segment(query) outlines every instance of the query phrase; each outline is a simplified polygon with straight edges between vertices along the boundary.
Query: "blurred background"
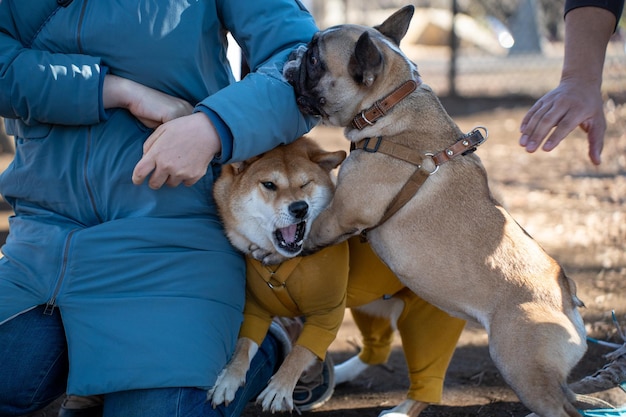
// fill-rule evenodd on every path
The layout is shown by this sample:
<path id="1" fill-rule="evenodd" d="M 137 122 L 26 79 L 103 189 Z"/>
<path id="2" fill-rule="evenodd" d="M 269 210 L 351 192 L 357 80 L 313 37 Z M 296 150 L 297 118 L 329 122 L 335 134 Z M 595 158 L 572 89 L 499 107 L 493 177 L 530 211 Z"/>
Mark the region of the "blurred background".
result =
<path id="1" fill-rule="evenodd" d="M 478 109 L 486 99 L 491 107 L 496 99 L 504 106 L 517 105 L 530 106 L 533 102 L 558 84 L 563 56 L 563 14 L 564 0 L 415 0 L 411 2 L 404 0 L 302 0 L 322 29 L 336 24 L 351 23 L 370 25 L 377 25 L 398 9 L 411 3 L 417 8 L 409 30 L 401 45 L 406 54 L 417 63 L 422 77 L 442 99 L 451 113 L 467 113 Z M 620 24 L 609 45 L 604 68 L 603 87 L 609 106 L 626 102 L 626 18 L 622 17 Z M 238 78 L 240 62 L 239 50 L 234 43 L 229 55 Z M 12 152 L 12 142 L 0 128 L 0 152 Z M 474 99 L 459 102 L 455 98 Z"/>
<path id="2" fill-rule="evenodd" d="M 563 56 L 563 43 L 564 27 L 563 14 L 564 0 L 417 0 L 412 2 L 405 0 L 305 0 L 305 4 L 313 14 L 321 29 L 343 23 L 375 25 L 380 23 L 393 12 L 410 3 L 417 8 L 410 27 L 401 47 L 416 62 L 425 81 L 441 96 L 460 96 L 470 98 L 524 96 L 538 98 L 558 84 Z M 608 97 L 623 102 L 626 89 L 626 64 L 625 41 L 626 21 L 623 17 L 609 47 L 605 64 L 603 87 Z"/>

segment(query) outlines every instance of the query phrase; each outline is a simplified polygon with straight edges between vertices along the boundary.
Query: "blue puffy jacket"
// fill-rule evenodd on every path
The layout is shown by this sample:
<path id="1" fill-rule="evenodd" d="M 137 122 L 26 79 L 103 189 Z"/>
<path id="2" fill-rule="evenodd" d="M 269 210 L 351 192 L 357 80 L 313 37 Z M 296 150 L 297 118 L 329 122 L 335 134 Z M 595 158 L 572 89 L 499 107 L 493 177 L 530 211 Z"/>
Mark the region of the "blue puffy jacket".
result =
<path id="1" fill-rule="evenodd" d="M 220 164 L 247 158 L 294 139 L 311 129 L 313 121 L 299 114 L 291 87 L 281 77 L 281 67 L 292 48 L 309 40 L 317 29 L 311 16 L 294 0 L 73 0 L 64 8 L 54 0 L 1 0 L 0 5 L 0 115 L 6 119 L 6 131 L 17 138 L 15 159 L 0 177 L 0 193 L 15 209 L 0 265 L 0 324 L 40 304 L 60 309 L 67 334 L 70 359 L 69 393 L 83 395 L 132 389 L 185 386 L 210 387 L 233 351 L 242 315 L 245 269 L 241 255 L 225 239 L 211 192 Z M 142 143 L 152 132 L 123 109 L 103 110 L 102 85 L 106 72 L 128 78 L 196 104 L 196 111 L 205 111 L 219 126 L 223 140 L 220 160 L 212 163 L 205 177 L 191 187 L 150 189 L 147 184 L 133 185 L 130 175 L 142 155 Z M 253 73 L 235 84 L 226 57 L 226 32 L 231 32 L 242 48 Z"/>

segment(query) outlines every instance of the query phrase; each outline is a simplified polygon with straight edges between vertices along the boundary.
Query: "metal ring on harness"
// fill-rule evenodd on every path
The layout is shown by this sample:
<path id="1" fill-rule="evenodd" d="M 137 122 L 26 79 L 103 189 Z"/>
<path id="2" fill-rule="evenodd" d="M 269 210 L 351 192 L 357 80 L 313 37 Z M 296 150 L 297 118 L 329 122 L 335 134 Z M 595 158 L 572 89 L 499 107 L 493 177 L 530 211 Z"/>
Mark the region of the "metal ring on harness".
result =
<path id="1" fill-rule="evenodd" d="M 434 158 L 434 154 L 432 153 L 425 153 L 425 156 L 430 157 L 432 162 L 435 167 L 435 168 L 433 171 L 429 172 L 424 168 L 423 164 L 419 167 L 421 168 L 428 172 L 429 177 L 430 176 L 434 174 L 438 171 L 439 167 L 434 161 L 433 156 Z"/>
<path id="2" fill-rule="evenodd" d="M 472 131 L 479 130 L 483 130 L 485 132 L 484 137 L 485 141 L 487 139 L 489 135 L 488 130 L 486 127 L 482 126 L 477 126 L 473 128 Z"/>
<path id="3" fill-rule="evenodd" d="M 274 289 L 282 287 L 285 288 L 286 286 L 286 282 L 281 282 L 273 278 L 272 278 L 268 281 L 266 281 L 267 284 L 269 288 Z M 272 284 L 272 281 L 274 281 L 279 285 L 273 284 Z"/>

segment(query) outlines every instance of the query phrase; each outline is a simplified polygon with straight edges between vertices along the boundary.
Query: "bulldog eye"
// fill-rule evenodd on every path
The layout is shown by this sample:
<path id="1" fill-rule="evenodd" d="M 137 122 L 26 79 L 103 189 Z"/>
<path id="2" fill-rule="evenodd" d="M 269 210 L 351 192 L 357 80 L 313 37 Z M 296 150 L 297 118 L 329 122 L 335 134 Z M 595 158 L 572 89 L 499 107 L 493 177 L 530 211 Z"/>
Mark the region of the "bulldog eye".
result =
<path id="1" fill-rule="evenodd" d="M 271 191 L 276 191 L 277 189 L 277 188 L 276 184 L 270 181 L 264 181 L 266 182 L 261 182 L 261 185 L 265 188 Z"/>
<path id="2" fill-rule="evenodd" d="M 309 62 L 312 66 L 316 66 L 317 65 L 319 61 L 317 57 L 317 56 L 312 54 L 309 58 Z"/>

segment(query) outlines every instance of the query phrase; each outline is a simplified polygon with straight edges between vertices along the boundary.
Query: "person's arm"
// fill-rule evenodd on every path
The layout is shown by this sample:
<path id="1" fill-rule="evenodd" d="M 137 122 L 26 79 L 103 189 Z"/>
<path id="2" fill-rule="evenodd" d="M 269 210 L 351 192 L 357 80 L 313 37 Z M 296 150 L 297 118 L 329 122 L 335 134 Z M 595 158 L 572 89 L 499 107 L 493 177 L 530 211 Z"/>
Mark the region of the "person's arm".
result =
<path id="1" fill-rule="evenodd" d="M 182 99 L 171 96 L 133 81 L 108 74 L 107 66 L 103 66 L 100 58 L 84 54 L 67 54 L 38 50 L 30 47 L 30 42 L 37 36 L 35 31 L 54 11 L 54 5 L 46 8 L 43 4 L 33 10 L 22 10 L 23 4 L 19 2 L 11 6 L 9 2 L 0 2 L 0 92 L 0 115 L 27 125 L 45 124 L 56 125 L 87 125 L 97 123 L 106 119 L 106 109 L 117 107 L 127 109 L 148 127 L 154 127 L 166 121 L 192 112 L 193 106 Z"/>
<path id="2" fill-rule="evenodd" d="M 601 93 L 602 74 L 607 45 L 616 23 L 616 16 L 609 10 L 597 7 L 581 7 L 571 10 L 565 17 L 565 52 L 561 78 L 559 85 L 536 102 L 522 120 L 520 144 L 529 152 L 535 152 L 545 140 L 542 149 L 550 152 L 572 131 L 579 125 L 587 134 L 589 145 L 589 157 L 594 164 L 600 164 L 606 124 Z"/>
<path id="3" fill-rule="evenodd" d="M 159 188 L 164 184 L 175 186 L 181 183 L 192 185 L 203 175 L 211 162 L 226 163 L 244 160 L 273 148 L 280 144 L 291 142 L 310 130 L 318 120 L 302 115 L 297 106 L 293 89 L 282 76 L 282 68 L 290 52 L 298 46 L 309 41 L 318 29 L 311 15 L 295 0 L 276 0 L 257 2 L 250 2 L 246 0 L 217 0 L 218 9 L 224 28 L 231 32 L 241 47 L 252 70 L 242 81 L 230 85 L 203 100 L 196 106 L 194 114 L 167 123 L 159 127 L 144 145 L 144 155 L 135 168 L 132 181 L 138 185 L 150 176 L 149 185 L 153 188 Z M 186 159 L 191 154 L 195 156 L 191 162 Z M 192 131 L 191 124 L 199 127 Z"/>
<path id="4" fill-rule="evenodd" d="M 100 93 L 106 69 L 102 66 L 99 58 L 85 55 L 53 53 L 32 49 L 29 44 L 36 35 L 34 31 L 38 28 L 52 11 L 43 4 L 34 8 L 24 2 L 16 2 L 0 1 L 0 115 L 8 119 L 15 119 L 27 125 L 47 124 L 84 125 L 99 122 L 103 113 L 100 103 Z M 51 2 L 55 7 L 57 2 Z"/>
<path id="5" fill-rule="evenodd" d="M 119 108 L 125 108 L 145 125 L 151 128 L 155 128 L 163 123 L 182 116 L 191 114 L 193 109 L 192 105 L 184 100 L 164 93 L 131 80 L 117 76 L 106 74 L 104 80 L 102 98 L 104 109 Z"/>

